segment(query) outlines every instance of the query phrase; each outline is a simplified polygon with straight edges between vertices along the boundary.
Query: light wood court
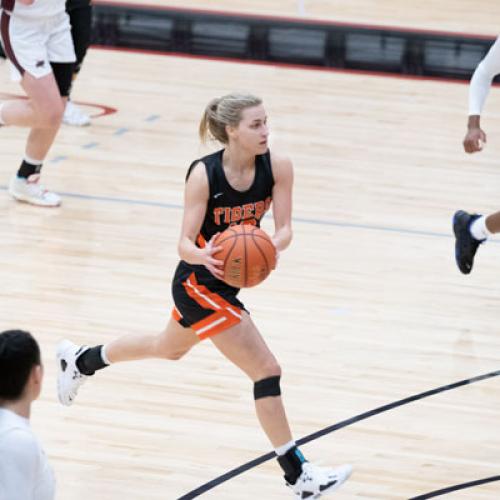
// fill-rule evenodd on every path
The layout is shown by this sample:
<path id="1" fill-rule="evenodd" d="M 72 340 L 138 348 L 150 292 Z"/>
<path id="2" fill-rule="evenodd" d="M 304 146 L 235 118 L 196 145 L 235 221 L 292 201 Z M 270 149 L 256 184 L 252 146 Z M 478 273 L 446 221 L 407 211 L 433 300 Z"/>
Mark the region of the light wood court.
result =
<path id="1" fill-rule="evenodd" d="M 170 279 L 174 269 L 185 171 L 191 160 L 207 151 L 199 146 L 196 131 L 202 111 L 209 98 L 234 89 L 248 89 L 264 97 L 274 135 L 274 148 L 289 153 L 296 165 L 294 243 L 281 257 L 278 270 L 261 286 L 240 294 L 282 365 L 285 400 L 296 438 L 408 396 L 500 369 L 500 328 L 498 321 L 500 246 L 493 242 L 480 249 L 473 274 L 462 277 L 454 265 L 451 215 L 458 208 L 487 212 L 500 209 L 500 123 L 493 117 L 500 106 L 500 91 L 493 89 L 483 121 L 490 141 L 481 156 L 468 157 L 460 151 L 466 112 L 466 85 L 335 72 L 310 71 L 91 49 L 73 99 L 116 107 L 119 112 L 96 120 L 90 128 L 63 128 L 45 166 L 44 184 L 64 195 L 61 209 L 47 210 L 14 203 L 4 189 L 20 158 L 26 131 L 6 128 L 0 129 L 0 257 L 1 263 L 0 328 L 19 327 L 30 329 L 42 343 L 47 376 L 41 400 L 34 406 L 33 423 L 57 472 L 60 500 L 171 500 L 270 449 L 253 413 L 252 385 L 206 341 L 180 362 L 146 361 L 114 366 L 98 374 L 84 386 L 74 407 L 64 408 L 56 400 L 54 347 L 64 336 L 85 344 L 105 343 L 125 332 L 159 332 L 171 312 Z M 359 422 L 318 439 L 302 448 L 310 459 L 324 464 L 353 463 L 355 473 L 335 499 L 404 499 L 441 488 L 498 474 L 500 391 L 497 377 L 429 397 Z M 275 461 L 259 466 L 207 493 L 204 497 L 219 500 L 290 499 Z M 453 499 L 493 500 L 500 496 L 499 482 L 452 494 Z M 1 65 L 1 92 L 20 94 Z"/>
<path id="2" fill-rule="evenodd" d="M 498 36 L 499 29 L 497 20 L 500 16 L 500 4 L 494 0 L 481 0 L 477 2 L 471 2 L 467 0 L 426 0 L 418 2 L 406 0 L 399 1 L 391 0 L 358 0 L 354 2 L 347 0 L 275 0 L 271 2 L 266 0 L 209 0 L 148 0 L 147 5 L 163 6 L 243 13 L 325 20 L 361 24 L 373 24 L 418 29 L 424 29 Z M 139 4 L 139 0 L 106 0 L 106 3 Z"/>

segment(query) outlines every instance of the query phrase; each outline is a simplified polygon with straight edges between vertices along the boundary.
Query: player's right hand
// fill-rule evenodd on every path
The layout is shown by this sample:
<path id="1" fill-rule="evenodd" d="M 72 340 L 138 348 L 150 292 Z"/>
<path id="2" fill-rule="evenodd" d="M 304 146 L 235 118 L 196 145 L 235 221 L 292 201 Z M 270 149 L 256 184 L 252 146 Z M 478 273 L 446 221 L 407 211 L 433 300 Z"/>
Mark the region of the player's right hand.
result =
<path id="1" fill-rule="evenodd" d="M 470 153 L 481 151 L 483 148 L 483 146 L 486 142 L 486 135 L 482 129 L 478 127 L 474 127 L 469 129 L 463 141 L 463 145 L 465 152 Z"/>
<path id="2" fill-rule="evenodd" d="M 203 249 L 204 256 L 204 260 L 203 264 L 209 271 L 213 275 L 218 279 L 222 280 L 224 276 L 223 268 L 224 262 L 216 259 L 212 256 L 223 248 L 219 246 L 214 246 L 214 240 L 218 235 L 220 233 L 216 233 L 207 243 Z"/>

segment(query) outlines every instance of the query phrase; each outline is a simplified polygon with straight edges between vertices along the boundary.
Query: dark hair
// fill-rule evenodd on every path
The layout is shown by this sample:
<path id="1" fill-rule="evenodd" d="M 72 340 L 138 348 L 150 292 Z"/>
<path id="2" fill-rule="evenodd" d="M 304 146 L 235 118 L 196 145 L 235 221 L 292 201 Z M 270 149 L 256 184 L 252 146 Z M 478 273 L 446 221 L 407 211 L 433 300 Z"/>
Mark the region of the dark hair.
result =
<path id="1" fill-rule="evenodd" d="M 28 332 L 20 330 L 10 330 L 0 333 L 0 400 L 13 401 L 17 400 L 21 397 L 33 367 L 41 364 L 41 358 L 39 345 L 32 335 Z"/>

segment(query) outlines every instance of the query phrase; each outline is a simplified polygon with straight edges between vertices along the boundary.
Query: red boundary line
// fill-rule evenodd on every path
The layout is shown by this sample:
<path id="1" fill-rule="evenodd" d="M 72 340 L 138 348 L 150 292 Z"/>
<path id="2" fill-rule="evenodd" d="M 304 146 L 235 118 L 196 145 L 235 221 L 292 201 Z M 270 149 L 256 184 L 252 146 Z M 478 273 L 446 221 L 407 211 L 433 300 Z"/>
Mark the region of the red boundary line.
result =
<path id="1" fill-rule="evenodd" d="M 100 104 L 81 101 L 72 101 L 76 104 L 93 107 L 101 110 L 100 112 L 91 115 L 91 118 L 97 118 L 113 114 L 117 112 L 117 109 L 110 106 Z M 3 98 L 19 100 L 27 100 L 28 98 L 27 96 L 2 92 L 0 92 L 0 96 Z"/>
<path id="2" fill-rule="evenodd" d="M 147 4 L 147 5 L 131 2 L 119 2 L 100 0 L 95 0 L 94 5 L 114 6 L 128 8 L 126 7 L 148 10 L 155 10 L 175 12 L 199 14 L 216 16 L 219 15 L 259 20 L 281 21 L 313 25 L 320 25 L 377 30 L 391 30 L 400 32 L 420 34 L 431 34 L 441 36 L 459 36 L 467 38 L 474 38 L 486 40 L 495 40 L 496 35 L 483 35 L 460 32 L 452 32 L 424 29 L 400 27 L 389 25 L 381 25 L 344 22 L 311 18 L 279 16 L 275 15 L 263 14 L 242 13 L 235 11 L 231 11 L 215 10 L 156 5 Z"/>

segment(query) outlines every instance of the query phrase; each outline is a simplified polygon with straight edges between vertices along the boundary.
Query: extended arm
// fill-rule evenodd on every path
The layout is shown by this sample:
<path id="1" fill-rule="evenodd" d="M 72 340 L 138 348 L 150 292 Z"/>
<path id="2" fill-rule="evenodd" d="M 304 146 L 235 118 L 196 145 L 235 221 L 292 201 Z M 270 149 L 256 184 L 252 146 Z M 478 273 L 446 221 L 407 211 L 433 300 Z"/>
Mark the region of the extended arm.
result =
<path id="1" fill-rule="evenodd" d="M 486 143 L 486 135 L 481 128 L 480 122 L 480 118 L 494 77 L 500 73 L 500 36 L 495 42 L 483 60 L 478 65 L 471 79 L 469 90 L 469 116 L 467 126 L 468 130 L 463 142 L 464 150 L 469 153 L 473 153 L 482 150 L 482 143 Z"/>
<path id="2" fill-rule="evenodd" d="M 293 166 L 291 160 L 286 157 L 272 156 L 273 173 L 275 181 L 273 191 L 273 213 L 275 228 L 275 232 L 272 238 L 274 245 L 279 253 L 288 247 L 292 239 L 292 227 L 291 223 L 292 209 L 293 171 Z"/>

